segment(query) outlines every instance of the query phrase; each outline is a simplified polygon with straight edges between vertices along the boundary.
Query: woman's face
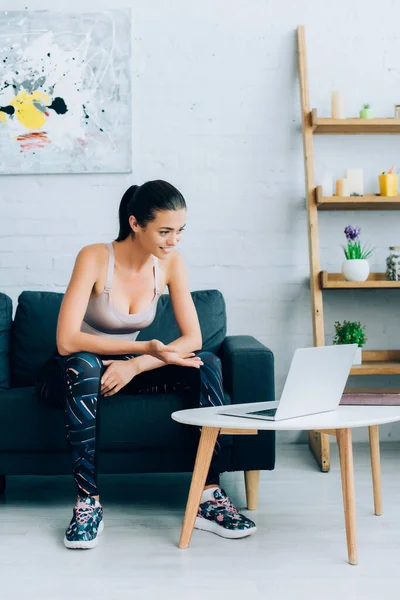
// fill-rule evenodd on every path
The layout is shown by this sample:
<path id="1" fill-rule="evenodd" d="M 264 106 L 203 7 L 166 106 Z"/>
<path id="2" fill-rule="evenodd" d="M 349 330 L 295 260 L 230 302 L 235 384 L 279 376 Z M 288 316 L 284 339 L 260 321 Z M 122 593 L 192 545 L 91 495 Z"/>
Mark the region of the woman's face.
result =
<path id="1" fill-rule="evenodd" d="M 185 226 L 186 218 L 186 209 L 163 211 L 157 211 L 155 215 L 155 219 L 151 221 L 143 228 L 139 226 L 134 227 L 135 237 L 141 244 L 145 250 L 161 259 L 166 259 L 181 239 L 182 232 Z"/>

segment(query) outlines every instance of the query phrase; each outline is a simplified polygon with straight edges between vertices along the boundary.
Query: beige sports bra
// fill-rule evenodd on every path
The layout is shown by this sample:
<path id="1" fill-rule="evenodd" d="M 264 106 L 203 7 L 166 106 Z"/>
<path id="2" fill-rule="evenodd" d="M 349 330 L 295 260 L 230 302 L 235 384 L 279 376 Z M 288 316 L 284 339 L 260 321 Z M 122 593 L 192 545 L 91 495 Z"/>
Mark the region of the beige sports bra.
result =
<path id="1" fill-rule="evenodd" d="M 103 336 L 134 341 L 141 330 L 149 326 L 153 321 L 156 315 L 157 303 L 160 296 L 159 281 L 159 267 L 157 257 L 153 256 L 154 286 L 154 297 L 149 307 L 140 313 L 130 314 L 121 313 L 112 303 L 111 292 L 114 268 L 114 251 L 112 243 L 108 243 L 109 255 L 108 268 L 105 288 L 99 296 L 89 299 L 88 304 L 81 328 L 81 332 L 87 333 L 99 336 Z"/>

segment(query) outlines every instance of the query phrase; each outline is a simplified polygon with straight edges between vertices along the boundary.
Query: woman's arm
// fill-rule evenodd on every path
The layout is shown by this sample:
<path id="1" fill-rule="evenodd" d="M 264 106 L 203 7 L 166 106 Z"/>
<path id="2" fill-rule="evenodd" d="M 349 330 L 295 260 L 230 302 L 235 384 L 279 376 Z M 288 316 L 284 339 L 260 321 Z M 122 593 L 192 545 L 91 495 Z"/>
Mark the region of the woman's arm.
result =
<path id="1" fill-rule="evenodd" d="M 82 322 L 92 290 L 98 278 L 102 263 L 102 245 L 94 245 L 83 248 L 78 254 L 70 281 L 62 303 L 58 319 L 56 340 L 58 352 L 62 355 L 67 355 L 78 352 L 85 351 L 106 355 L 119 354 L 150 354 L 159 358 L 165 353 L 166 346 L 155 340 L 148 342 L 134 342 L 107 338 L 80 332 Z"/>
<path id="2" fill-rule="evenodd" d="M 168 267 L 167 283 L 174 312 L 181 336 L 166 347 L 173 346 L 179 353 L 183 357 L 188 355 L 202 347 L 202 339 L 200 327 L 196 310 L 191 296 L 186 268 L 182 256 L 177 252 L 172 253 Z M 166 363 L 156 359 L 152 356 L 144 355 L 133 359 L 137 365 L 138 372 L 142 372 L 154 369 L 165 365 Z"/>

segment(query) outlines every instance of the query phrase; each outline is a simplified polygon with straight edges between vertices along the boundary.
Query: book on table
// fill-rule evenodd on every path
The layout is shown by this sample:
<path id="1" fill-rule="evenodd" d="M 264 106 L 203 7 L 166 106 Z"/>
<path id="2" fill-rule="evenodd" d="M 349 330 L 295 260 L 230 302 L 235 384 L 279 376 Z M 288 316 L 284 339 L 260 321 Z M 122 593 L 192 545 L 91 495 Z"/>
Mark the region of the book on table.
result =
<path id="1" fill-rule="evenodd" d="M 343 394 L 340 404 L 341 406 L 346 405 L 353 405 L 390 406 L 395 406 L 400 405 L 400 393 L 394 390 L 393 393 L 389 392 L 379 393 L 374 392 L 356 393 L 347 393 Z"/>

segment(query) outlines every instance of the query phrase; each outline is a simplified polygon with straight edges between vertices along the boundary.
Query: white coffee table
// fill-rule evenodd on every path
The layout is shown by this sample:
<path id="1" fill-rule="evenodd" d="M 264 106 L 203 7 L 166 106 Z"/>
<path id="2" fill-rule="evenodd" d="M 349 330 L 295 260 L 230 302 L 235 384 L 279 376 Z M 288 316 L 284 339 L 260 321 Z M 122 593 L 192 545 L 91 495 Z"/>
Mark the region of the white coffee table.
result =
<path id="1" fill-rule="evenodd" d="M 259 430 L 312 430 L 335 435 L 339 448 L 344 510 L 349 564 L 357 565 L 356 517 L 354 483 L 354 476 L 351 428 L 368 426 L 370 435 L 372 472 L 375 510 L 375 514 L 381 514 L 381 492 L 378 425 L 400 421 L 400 406 L 340 406 L 336 411 L 274 422 L 226 416 L 218 414 L 222 407 L 209 407 L 177 411 L 171 415 L 174 420 L 184 424 L 200 426 L 202 430 L 185 513 L 179 545 L 179 548 L 188 548 L 191 538 L 197 513 L 218 434 L 251 434 L 256 435 Z M 268 407 L 267 403 L 255 403 L 246 405 L 251 409 L 258 410 Z"/>

